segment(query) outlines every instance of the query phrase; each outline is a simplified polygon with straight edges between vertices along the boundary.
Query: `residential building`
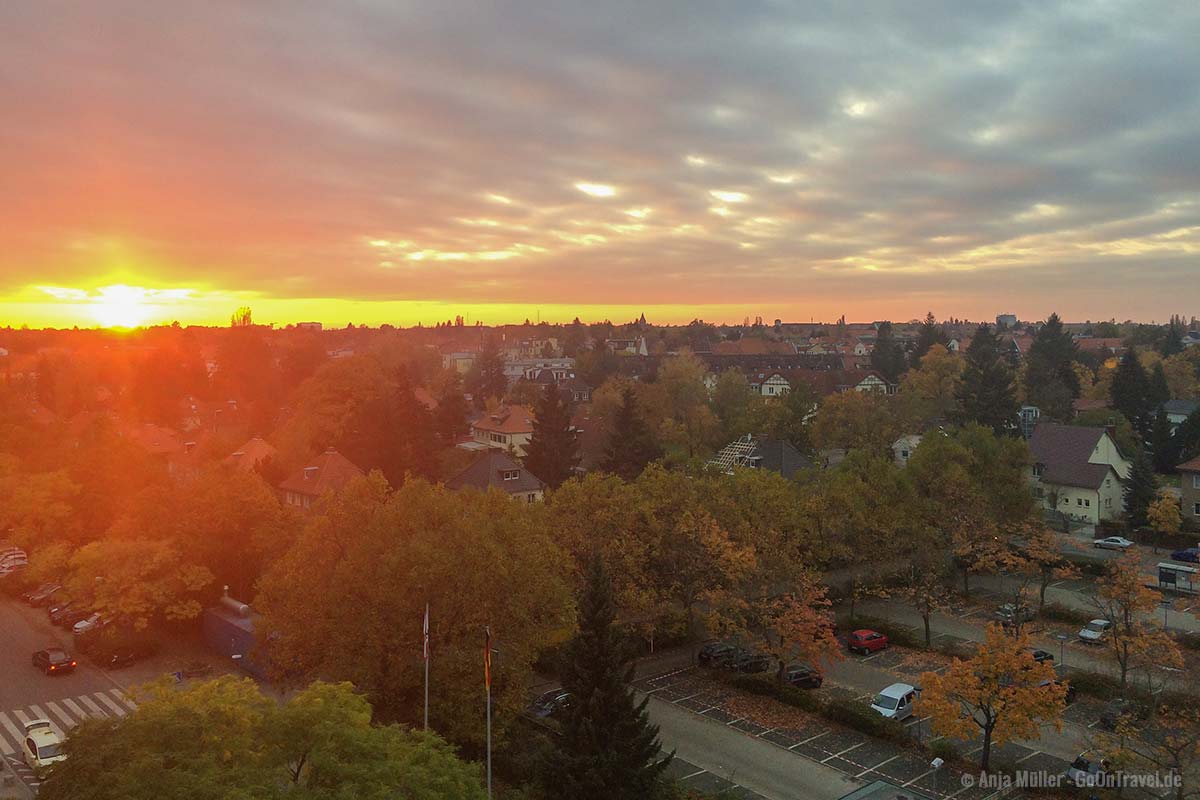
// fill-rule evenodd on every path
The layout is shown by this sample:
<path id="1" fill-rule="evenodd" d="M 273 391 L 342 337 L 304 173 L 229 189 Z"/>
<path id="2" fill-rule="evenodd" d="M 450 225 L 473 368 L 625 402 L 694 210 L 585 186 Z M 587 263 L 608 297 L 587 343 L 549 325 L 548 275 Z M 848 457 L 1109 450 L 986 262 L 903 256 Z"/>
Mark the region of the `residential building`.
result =
<path id="1" fill-rule="evenodd" d="M 252 438 L 224 459 L 225 464 L 239 471 L 251 471 L 265 461 L 275 458 L 277 454 L 277 449 L 258 436 Z"/>
<path id="2" fill-rule="evenodd" d="M 296 330 L 301 331 L 313 331 L 318 332 L 322 330 L 322 322 L 300 322 L 295 325 Z"/>
<path id="3" fill-rule="evenodd" d="M 452 490 L 476 489 L 483 492 L 494 488 L 524 502 L 531 503 L 541 500 L 544 494 L 545 484 L 502 450 L 488 449 L 468 467 L 460 473 L 446 482 L 445 486 Z"/>
<path id="4" fill-rule="evenodd" d="M 1166 415 L 1172 434 L 1192 414 L 1200 409 L 1200 401 L 1192 400 L 1181 400 L 1177 399 L 1168 401 L 1161 406 Z"/>
<path id="5" fill-rule="evenodd" d="M 452 369 L 461 374 L 467 373 L 473 365 L 478 354 L 477 352 L 457 351 L 443 354 L 442 361 L 444 369 Z"/>
<path id="6" fill-rule="evenodd" d="M 1010 329 L 1016 326 L 1018 321 L 1017 316 L 1012 314 L 1000 314 L 996 316 L 996 327 L 1003 329 L 1007 328 Z"/>
<path id="7" fill-rule="evenodd" d="M 1200 525 L 1200 456 L 1178 466 L 1177 469 L 1181 477 L 1181 501 L 1183 518 Z"/>
<path id="8" fill-rule="evenodd" d="M 280 483 L 279 488 L 283 501 L 286 505 L 307 511 L 326 492 L 338 490 L 354 479 L 363 476 L 363 471 L 331 447 Z"/>
<path id="9" fill-rule="evenodd" d="M 638 338 L 622 339 L 613 338 L 605 340 L 605 345 L 614 353 L 626 355 L 639 355 L 644 356 L 648 355 L 648 351 L 644 337 L 636 337 Z"/>
<path id="10" fill-rule="evenodd" d="M 525 449 L 532 435 L 535 413 L 526 405 L 502 405 L 491 412 L 487 412 L 472 423 L 472 437 L 475 442 L 503 450 L 511 450 L 519 456 L 525 456 Z"/>
<path id="11" fill-rule="evenodd" d="M 1039 422 L 1028 442 L 1033 461 L 1030 470 L 1030 479 L 1034 493 L 1047 511 L 1055 511 L 1075 520 L 1093 524 L 1118 517 L 1123 511 L 1123 482 L 1128 478 L 1132 464 L 1120 451 L 1110 432 L 1104 428 L 1073 426 Z"/>
<path id="12" fill-rule="evenodd" d="M 921 434 L 906 434 L 897 439 L 892 445 L 895 463 L 899 466 L 903 467 L 907 465 L 913 454 L 921 442 L 923 438 Z"/>
<path id="13" fill-rule="evenodd" d="M 708 465 L 730 475 L 737 468 L 761 469 L 775 472 L 790 480 L 800 471 L 814 467 L 812 461 L 806 457 L 789 442 L 785 440 L 747 434 L 728 445 L 709 461 Z"/>

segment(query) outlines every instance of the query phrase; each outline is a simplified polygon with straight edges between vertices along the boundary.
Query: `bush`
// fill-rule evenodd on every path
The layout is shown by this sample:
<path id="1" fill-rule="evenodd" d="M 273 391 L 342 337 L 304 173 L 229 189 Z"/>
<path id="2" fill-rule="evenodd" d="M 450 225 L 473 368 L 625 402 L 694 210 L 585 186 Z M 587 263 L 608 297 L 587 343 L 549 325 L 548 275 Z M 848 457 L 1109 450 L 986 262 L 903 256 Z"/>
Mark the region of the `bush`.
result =
<path id="1" fill-rule="evenodd" d="M 1085 625 L 1094 617 L 1093 613 L 1083 609 L 1072 608 L 1056 603 L 1048 603 L 1041 608 L 1040 616 L 1044 619 L 1081 625 Z"/>
<path id="2" fill-rule="evenodd" d="M 1107 575 L 1107 562 L 1076 556 L 1067 555 L 1063 557 L 1065 561 L 1077 567 L 1083 575 L 1089 575 L 1097 577 L 1102 577 Z"/>
<path id="3" fill-rule="evenodd" d="M 1065 676 L 1071 685 L 1076 691 L 1094 696 L 1103 699 L 1119 696 L 1121 692 L 1119 679 L 1109 675 L 1072 669 L 1068 669 Z"/>
<path id="4" fill-rule="evenodd" d="M 810 690 L 803 690 L 786 684 L 780 685 L 773 677 L 746 675 L 723 675 L 723 680 L 737 688 L 748 693 L 769 697 L 809 712 L 820 713 L 822 705 L 819 698 Z"/>
<path id="5" fill-rule="evenodd" d="M 929 744 L 929 751 L 933 757 L 940 758 L 947 762 L 952 762 L 962 757 L 957 747 L 951 740 L 943 738 Z"/>

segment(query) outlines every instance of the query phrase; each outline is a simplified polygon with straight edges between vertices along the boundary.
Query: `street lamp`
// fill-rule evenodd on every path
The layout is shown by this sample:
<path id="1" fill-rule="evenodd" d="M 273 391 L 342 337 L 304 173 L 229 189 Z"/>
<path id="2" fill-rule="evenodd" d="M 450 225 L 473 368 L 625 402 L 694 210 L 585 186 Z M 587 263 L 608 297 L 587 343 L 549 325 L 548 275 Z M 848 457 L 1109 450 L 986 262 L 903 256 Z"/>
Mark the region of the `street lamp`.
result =
<path id="1" fill-rule="evenodd" d="M 1055 634 L 1054 638 L 1060 642 L 1060 657 L 1059 664 L 1065 666 L 1065 642 L 1071 638 L 1065 634 Z"/>

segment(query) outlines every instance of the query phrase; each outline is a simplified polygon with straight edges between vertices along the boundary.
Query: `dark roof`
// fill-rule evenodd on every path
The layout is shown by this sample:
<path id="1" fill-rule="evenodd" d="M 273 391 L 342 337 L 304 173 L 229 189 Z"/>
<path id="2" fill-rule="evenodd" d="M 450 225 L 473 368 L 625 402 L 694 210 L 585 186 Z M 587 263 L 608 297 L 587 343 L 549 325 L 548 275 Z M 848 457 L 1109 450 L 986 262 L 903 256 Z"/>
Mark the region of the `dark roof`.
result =
<path id="1" fill-rule="evenodd" d="M 1041 478 L 1043 482 L 1098 490 L 1112 468 L 1106 464 L 1091 464 L 1089 460 L 1099 441 L 1107 433 L 1104 428 L 1073 426 L 1042 422 L 1037 425 L 1028 443 L 1035 463 L 1042 465 Z"/>
<path id="2" fill-rule="evenodd" d="M 453 490 L 473 488 L 485 491 L 490 488 L 496 488 L 509 494 L 516 494 L 544 490 L 544 483 L 501 450 L 493 448 L 488 450 L 479 458 L 459 474 L 445 482 L 446 487 Z M 517 478 L 505 480 L 504 474 L 518 472 Z"/>
<path id="3" fill-rule="evenodd" d="M 799 471 L 813 467 L 813 463 L 799 451 L 787 440 L 779 439 L 759 439 L 753 455 L 761 459 L 760 468 L 779 473 L 785 478 L 790 479 Z"/>
<path id="4" fill-rule="evenodd" d="M 354 479 L 363 475 L 362 470 L 332 448 L 314 459 L 306 466 L 296 471 L 279 485 L 279 489 L 317 498 L 326 491 L 339 489 Z"/>
<path id="5" fill-rule="evenodd" d="M 1180 471 L 1191 472 L 1200 472 L 1200 457 L 1192 459 L 1177 466 L 1176 469 Z"/>
<path id="6" fill-rule="evenodd" d="M 1162 408 L 1165 413 L 1172 414 L 1177 414 L 1185 416 L 1189 416 L 1200 408 L 1200 401 L 1181 399 L 1173 399 L 1162 404 Z"/>

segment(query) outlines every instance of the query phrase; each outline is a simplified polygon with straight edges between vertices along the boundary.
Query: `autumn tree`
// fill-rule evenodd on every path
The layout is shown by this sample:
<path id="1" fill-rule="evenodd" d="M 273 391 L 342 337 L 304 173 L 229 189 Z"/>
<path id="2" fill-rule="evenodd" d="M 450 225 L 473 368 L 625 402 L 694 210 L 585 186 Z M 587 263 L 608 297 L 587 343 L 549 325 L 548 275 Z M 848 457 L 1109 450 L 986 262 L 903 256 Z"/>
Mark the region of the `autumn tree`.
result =
<path id="1" fill-rule="evenodd" d="M 930 716 L 933 733 L 965 740 L 982 735 L 981 770 L 988 771 L 992 747 L 1016 740 L 1034 740 L 1040 738 L 1042 724 L 1048 722 L 1061 730 L 1061 715 L 1065 705 L 1066 686 L 1056 681 L 1051 663 L 1035 662 L 1026 635 L 1009 636 L 997 625 L 989 625 L 983 642 L 974 656 L 965 660 L 955 659 L 944 673 L 925 672 L 920 677 L 922 689 L 916 704 L 915 714 Z"/>
<path id="2" fill-rule="evenodd" d="M 1025 395 L 1028 403 L 1038 407 L 1043 415 L 1050 419 L 1064 422 L 1070 420 L 1073 410 L 1073 402 L 1079 395 L 1081 389 L 1078 378 L 1072 366 L 1076 359 L 1077 347 L 1057 314 L 1051 314 L 1036 335 L 1026 358 L 1024 375 Z"/>
<path id="3" fill-rule="evenodd" d="M 913 429 L 919 429 L 928 423 L 938 420 L 948 421 L 958 416 L 958 397 L 963 369 L 963 361 L 955 354 L 950 353 L 944 345 L 935 343 L 922 357 L 917 367 L 908 371 L 903 377 L 896 399 L 899 406 L 899 415 Z"/>
<path id="4" fill-rule="evenodd" d="M 576 433 L 571 424 L 570 414 L 557 385 L 551 382 L 545 388 L 536 406 L 532 432 L 523 462 L 527 469 L 551 488 L 555 490 L 573 475 L 580 459 Z"/>
<path id="5" fill-rule="evenodd" d="M 1080 574 L 1080 569 L 1063 557 L 1056 535 L 1046 527 L 1034 525 L 1024 540 L 1022 556 L 1028 570 L 1032 571 L 1036 576 L 1038 595 L 1038 614 L 1044 608 L 1046 600 L 1046 591 L 1052 582 L 1076 579 Z"/>
<path id="6" fill-rule="evenodd" d="M 881 393 L 871 392 L 845 391 L 825 398 L 820 405 L 813 420 L 813 438 L 816 446 L 823 449 L 840 448 L 848 451 L 861 450 L 873 455 L 887 457 L 891 452 L 891 445 L 901 432 L 901 428 L 892 411 L 887 397 Z"/>
<path id="7" fill-rule="evenodd" d="M 476 766 L 460 760 L 446 743 L 434 735 L 392 726 L 372 725 L 372 707 L 347 684 L 313 684 L 281 704 L 263 694 L 252 680 L 228 676 L 179 688 L 163 680 L 137 692 L 138 708 L 125 716 L 89 719 L 71 731 L 64 748 L 69 757 L 55 766 L 40 787 L 39 796 L 51 800 L 86 797 L 96 800 L 155 800 L 162 798 L 273 800 L 284 796 L 305 800 L 347 796 L 377 800 L 393 797 L 420 797 L 429 800 L 481 800 L 485 795 Z"/>
<path id="8" fill-rule="evenodd" d="M 937 346 L 945 348 L 949 345 L 949 339 L 942 327 L 937 321 L 932 312 L 928 312 L 923 321 L 918 327 L 918 335 L 911 354 L 911 359 L 914 366 L 920 364 L 931 349 Z"/>
<path id="9" fill-rule="evenodd" d="M 745 375 L 742 371 L 730 368 L 718 374 L 711 398 L 711 407 L 720 424 L 720 437 L 723 442 L 729 442 L 747 434 L 759 432 L 765 414 L 762 396 L 751 388 Z"/>
<path id="10" fill-rule="evenodd" d="M 1163 594 L 1146 586 L 1147 580 L 1141 572 L 1140 560 L 1135 552 L 1129 551 L 1109 563 L 1105 580 L 1100 582 L 1091 598 L 1092 604 L 1102 617 L 1112 622 L 1107 641 L 1108 651 L 1119 673 L 1122 690 L 1127 687 L 1130 672 L 1139 666 L 1151 648 L 1151 644 L 1164 646 L 1176 651 L 1174 643 L 1161 641 L 1155 634 L 1155 630 L 1146 616 L 1159 607 Z"/>
<path id="11" fill-rule="evenodd" d="M 889 589 L 881 590 L 885 596 L 899 601 L 911 608 L 922 618 L 924 632 L 925 648 L 932 648 L 931 618 L 933 614 L 949 607 L 952 597 L 945 568 L 937 554 L 924 550 L 913 554 L 912 562 L 893 576 Z"/>
<path id="12" fill-rule="evenodd" d="M 674 444 L 688 459 L 693 458 L 711 447 L 719 432 L 719 422 L 708 404 L 708 394 L 705 382 L 707 370 L 704 364 L 689 351 L 684 351 L 679 355 L 666 359 L 659 368 L 656 383 L 664 396 L 667 412 L 663 428 L 664 441 Z"/>
<path id="13" fill-rule="evenodd" d="M 568 561 L 552 540 L 550 524 L 541 506 L 519 505 L 500 493 L 457 493 L 413 479 L 391 494 L 382 478 L 374 474 L 351 483 L 340 492 L 328 495 L 289 551 L 264 576 L 256 606 L 263 615 L 263 641 L 268 642 L 267 654 L 279 676 L 294 681 L 313 674 L 352 682 L 370 697 L 381 720 L 415 722 L 421 719 L 421 622 L 426 602 L 432 610 L 431 635 L 438 679 L 431 683 L 431 725 L 456 742 L 480 744 L 482 736 L 475 705 L 462 700 L 474 696 L 482 703 L 478 641 L 486 625 L 503 655 L 494 665 L 493 700 L 501 733 L 528 701 L 525 694 L 535 653 L 566 638 L 573 620 Z"/>
<path id="14" fill-rule="evenodd" d="M 990 326 L 980 325 L 965 352 L 965 362 L 958 391 L 961 422 L 974 422 L 989 428 L 997 435 L 1009 434 L 1015 429 L 1018 411 L 1012 370 L 1000 349 L 1000 343 Z"/>
<path id="15" fill-rule="evenodd" d="M 1161 536 L 1170 536 L 1178 533 L 1182 525 L 1182 518 L 1180 500 L 1170 492 L 1160 491 L 1155 500 L 1147 509 L 1147 519 L 1153 530 Z M 1157 541 L 1155 548 L 1157 552 Z"/>
<path id="16" fill-rule="evenodd" d="M 1200 780 L 1200 711 L 1195 708 L 1164 707 L 1148 720 L 1139 722 L 1131 720 L 1124 721 L 1119 727 L 1116 735 L 1105 737 L 1102 747 L 1107 751 L 1114 754 L 1126 768 L 1127 772 L 1136 769 L 1165 773 L 1178 777 L 1170 796 L 1177 800 L 1195 797 Z"/>
<path id="17" fill-rule="evenodd" d="M 600 558 L 595 556 L 589 565 L 586 587 L 579 601 L 579 632 L 563 647 L 559 672 L 563 687 L 574 698 L 563 719 L 559 755 L 549 766 L 548 773 L 556 794 L 583 800 L 638 800 L 657 797 L 663 788 L 663 773 L 672 758 L 659 760 L 658 728 L 650 723 L 646 709 L 649 698 L 637 701 L 630 685 L 634 678 L 634 654 L 630 644 L 615 624 L 615 613 L 607 573 Z"/>
<path id="18" fill-rule="evenodd" d="M 616 410 L 611 427 L 609 439 L 599 469 L 620 476 L 628 480 L 635 478 L 651 462 L 662 456 L 662 451 L 641 414 L 634 390 L 627 386 L 622 393 L 620 405 Z"/>
<path id="19" fill-rule="evenodd" d="M 773 438 L 788 441 L 802 453 L 810 453 L 813 449 L 813 437 L 810 422 L 818 407 L 818 398 L 809 383 L 797 380 L 789 391 L 765 406 L 765 432 Z"/>
<path id="20" fill-rule="evenodd" d="M 736 598 L 733 606 L 725 609 L 719 630 L 740 640 L 754 642 L 759 650 L 774 658 L 777 664 L 776 681 L 782 684 L 788 664 L 800 662 L 818 667 L 830 664 L 843 657 L 843 647 L 833 634 L 831 606 L 826 589 L 811 570 L 795 574 L 789 591 L 779 594 Z"/>

